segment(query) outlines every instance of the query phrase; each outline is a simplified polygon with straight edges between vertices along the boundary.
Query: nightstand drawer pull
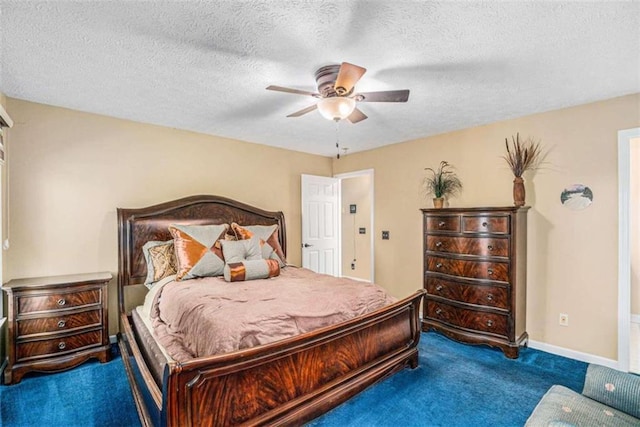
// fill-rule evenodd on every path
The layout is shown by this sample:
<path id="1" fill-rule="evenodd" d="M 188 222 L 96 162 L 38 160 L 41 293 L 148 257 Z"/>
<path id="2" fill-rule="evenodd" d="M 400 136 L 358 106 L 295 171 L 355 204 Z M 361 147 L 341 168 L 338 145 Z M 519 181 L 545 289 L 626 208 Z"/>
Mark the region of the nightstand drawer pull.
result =
<path id="1" fill-rule="evenodd" d="M 59 306 L 64 306 L 66 304 L 66 300 L 63 298 L 61 298 L 57 300 L 58 307 Z"/>
<path id="2" fill-rule="evenodd" d="M 489 268 L 488 270 L 487 268 L 488 275 L 493 275 L 494 273 L 493 269 Z"/>
<path id="3" fill-rule="evenodd" d="M 492 326 L 493 328 L 494 322 L 492 320 L 488 320 L 486 324 L 487 324 L 487 326 L 491 328 Z"/>
<path id="4" fill-rule="evenodd" d="M 443 289 L 443 286 L 441 285 L 437 285 L 435 289 L 438 293 L 439 292 Z"/>
<path id="5" fill-rule="evenodd" d="M 435 315 L 440 315 L 442 313 L 442 309 L 438 308 L 439 309 L 436 309 L 435 313 L 437 314 Z"/>
<path id="6" fill-rule="evenodd" d="M 66 324 L 66 321 L 62 320 L 59 320 L 57 324 L 58 328 L 65 328 Z"/>
<path id="7" fill-rule="evenodd" d="M 436 265 L 436 269 L 437 267 L 438 269 L 443 267 L 443 264 L 441 263 L 437 263 Z"/>
<path id="8" fill-rule="evenodd" d="M 445 226 L 446 222 L 444 221 L 440 221 L 438 224 L 439 227 L 441 227 Z"/>
<path id="9" fill-rule="evenodd" d="M 489 302 L 493 302 L 494 298 L 495 297 L 491 294 L 488 294 L 486 297 L 486 298 Z"/>
<path id="10" fill-rule="evenodd" d="M 58 343 L 58 347 L 60 350 L 64 350 L 66 348 L 66 344 L 63 340 L 63 342 Z"/>
<path id="11" fill-rule="evenodd" d="M 438 241 L 435 246 L 439 248 L 443 246 L 443 242 L 442 241 Z"/>

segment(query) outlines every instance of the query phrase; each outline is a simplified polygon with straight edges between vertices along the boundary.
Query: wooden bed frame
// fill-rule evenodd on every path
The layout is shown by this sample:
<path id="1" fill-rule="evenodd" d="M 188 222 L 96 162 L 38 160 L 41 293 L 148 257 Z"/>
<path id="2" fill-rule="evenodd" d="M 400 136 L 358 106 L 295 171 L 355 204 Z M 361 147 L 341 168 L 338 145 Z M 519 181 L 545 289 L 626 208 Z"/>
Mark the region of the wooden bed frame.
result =
<path id="1" fill-rule="evenodd" d="M 126 287 L 143 283 L 147 271 L 141 249 L 146 241 L 171 239 L 166 226 L 172 223 L 211 224 L 228 223 L 278 225 L 281 247 L 286 251 L 286 232 L 283 212 L 266 211 L 226 198 L 214 196 L 194 196 L 149 207 L 136 209 L 118 209 L 119 263 L 118 281 L 120 322 L 119 345 L 138 412 L 143 426 L 274 425 L 299 425 L 324 413 L 376 382 L 408 366 L 415 369 L 418 362 L 417 344 L 420 336 L 419 307 L 424 291 L 420 290 L 411 296 L 367 315 L 342 323 L 273 343 L 227 354 L 198 358 L 185 363 L 167 362 L 160 374 L 154 376 L 151 359 L 158 356 L 158 350 L 149 345 L 149 335 L 136 327 L 126 307 Z"/>

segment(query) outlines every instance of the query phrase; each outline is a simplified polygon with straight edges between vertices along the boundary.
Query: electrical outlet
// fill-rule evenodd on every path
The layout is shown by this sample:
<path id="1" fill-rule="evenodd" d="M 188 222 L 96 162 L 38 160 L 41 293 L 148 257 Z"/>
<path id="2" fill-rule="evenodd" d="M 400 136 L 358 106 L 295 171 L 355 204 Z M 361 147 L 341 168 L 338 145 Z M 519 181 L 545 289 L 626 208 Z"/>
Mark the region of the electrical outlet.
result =
<path id="1" fill-rule="evenodd" d="M 389 240 L 389 231 L 382 231 L 382 239 L 385 240 Z"/>
<path id="2" fill-rule="evenodd" d="M 560 313 L 559 318 L 559 325 L 564 326 L 569 326 L 569 315 L 564 313 Z"/>

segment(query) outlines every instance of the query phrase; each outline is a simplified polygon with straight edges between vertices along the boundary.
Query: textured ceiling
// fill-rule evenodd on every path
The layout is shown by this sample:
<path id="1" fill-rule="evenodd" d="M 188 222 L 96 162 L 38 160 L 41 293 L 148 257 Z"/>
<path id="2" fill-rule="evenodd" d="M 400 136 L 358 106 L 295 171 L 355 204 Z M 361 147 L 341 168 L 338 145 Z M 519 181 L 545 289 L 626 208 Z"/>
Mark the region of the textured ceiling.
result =
<path id="1" fill-rule="evenodd" d="M 315 111 L 295 119 L 286 115 L 315 103 L 314 98 L 264 90 L 270 84 L 315 91 L 314 71 L 321 66 L 346 61 L 368 69 L 356 87 L 357 92 L 410 88 L 411 93 L 408 103 L 363 103 L 358 106 L 369 118 L 357 124 L 339 122 L 339 143 L 354 152 L 496 121 L 632 93 L 640 92 L 640 2 L 540 2 L 312 1 L 249 0 L 245 1 L 0 1 L 1 33 L 0 90 L 10 97 L 328 156 L 335 155 L 336 125 Z"/>

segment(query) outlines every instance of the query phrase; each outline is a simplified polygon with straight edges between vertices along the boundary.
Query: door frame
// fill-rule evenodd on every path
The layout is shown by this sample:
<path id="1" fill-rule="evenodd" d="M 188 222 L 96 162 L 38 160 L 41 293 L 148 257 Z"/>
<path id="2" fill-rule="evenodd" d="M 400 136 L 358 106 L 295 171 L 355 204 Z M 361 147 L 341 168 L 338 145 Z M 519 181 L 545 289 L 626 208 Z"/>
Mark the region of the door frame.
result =
<path id="1" fill-rule="evenodd" d="M 375 259 L 374 255 L 375 251 L 374 244 L 375 244 L 374 213 L 375 209 L 374 188 L 374 168 L 350 172 L 337 174 L 332 177 L 340 179 L 340 195 L 342 192 L 342 180 L 345 179 L 366 176 L 370 176 L 370 182 L 369 193 L 371 204 L 371 213 L 369 229 L 371 230 L 369 234 L 370 236 L 370 271 L 370 280 L 373 284 L 375 281 Z M 342 235 L 342 215 L 339 215 L 339 232 L 340 246 L 339 244 L 340 252 L 340 275 L 342 276 Z"/>
<path id="2" fill-rule="evenodd" d="M 625 372 L 630 370 L 630 334 L 631 312 L 631 264 L 630 241 L 630 182 L 631 176 L 630 147 L 631 139 L 640 138 L 640 127 L 618 131 L 618 188 L 619 214 L 618 219 L 619 223 L 618 248 L 619 259 L 618 264 L 618 369 Z"/>

